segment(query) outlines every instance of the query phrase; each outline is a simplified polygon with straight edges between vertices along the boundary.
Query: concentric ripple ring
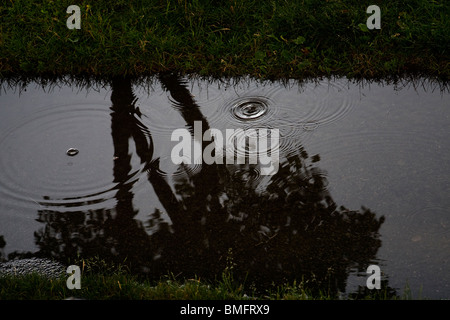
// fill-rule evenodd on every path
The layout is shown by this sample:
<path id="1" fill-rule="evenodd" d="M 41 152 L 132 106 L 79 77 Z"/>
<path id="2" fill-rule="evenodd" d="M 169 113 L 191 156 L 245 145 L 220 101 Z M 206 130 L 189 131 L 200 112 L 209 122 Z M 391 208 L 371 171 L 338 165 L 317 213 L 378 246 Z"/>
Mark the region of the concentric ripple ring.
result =
<path id="1" fill-rule="evenodd" d="M 259 118 L 266 114 L 268 110 L 267 104 L 263 100 L 252 98 L 254 99 L 247 99 L 239 101 L 240 102 L 232 106 L 232 111 L 235 116 L 241 120 L 250 120 Z"/>

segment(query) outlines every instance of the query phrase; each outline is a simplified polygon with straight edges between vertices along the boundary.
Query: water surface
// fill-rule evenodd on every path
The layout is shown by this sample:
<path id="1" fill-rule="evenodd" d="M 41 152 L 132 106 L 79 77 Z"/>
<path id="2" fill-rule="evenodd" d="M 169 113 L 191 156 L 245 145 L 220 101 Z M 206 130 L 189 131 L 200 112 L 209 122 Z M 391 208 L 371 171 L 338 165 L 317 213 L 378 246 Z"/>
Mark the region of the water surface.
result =
<path id="1" fill-rule="evenodd" d="M 32 254 L 65 260 L 79 256 L 98 256 L 120 262 L 126 258 L 134 272 L 144 273 L 157 278 L 168 271 L 188 277 L 194 275 L 212 279 L 232 267 L 235 274 L 259 285 L 283 282 L 302 277 L 316 283 L 331 283 L 332 290 L 349 294 L 365 288 L 367 265 L 375 264 L 381 267 L 383 284 L 400 295 L 407 284 L 415 295 L 434 298 L 450 298 L 450 277 L 446 268 L 450 257 L 450 143 L 448 137 L 450 118 L 448 91 L 426 81 L 393 85 L 385 83 L 356 83 L 343 79 L 296 82 L 260 82 L 249 79 L 230 81 L 187 79 L 174 75 L 165 75 L 153 79 L 147 86 L 118 78 L 103 86 L 81 87 L 66 84 L 41 86 L 31 82 L 24 90 L 4 86 L 0 98 L 0 232 L 6 243 L 2 253 L 4 258 Z M 193 148 L 205 149 L 209 143 L 195 137 L 195 121 L 201 122 L 201 133 L 213 128 L 223 132 L 229 129 L 278 129 L 281 135 L 278 143 L 280 164 L 276 175 L 263 175 L 260 164 L 172 163 L 171 152 L 177 142 L 171 141 L 172 131 L 186 128 L 193 138 Z"/>

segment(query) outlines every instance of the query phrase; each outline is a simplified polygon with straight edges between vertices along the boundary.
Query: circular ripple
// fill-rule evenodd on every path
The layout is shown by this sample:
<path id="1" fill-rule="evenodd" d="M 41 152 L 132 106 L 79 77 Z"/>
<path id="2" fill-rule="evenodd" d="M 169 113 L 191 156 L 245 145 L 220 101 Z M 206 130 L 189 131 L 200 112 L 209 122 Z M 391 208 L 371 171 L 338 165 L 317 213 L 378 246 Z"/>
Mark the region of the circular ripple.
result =
<path id="1" fill-rule="evenodd" d="M 277 109 L 276 116 L 279 126 L 291 130 L 286 130 L 286 136 L 292 137 L 297 136 L 306 131 L 314 131 L 325 125 L 329 125 L 337 122 L 351 112 L 354 106 L 356 99 L 356 92 L 351 91 L 344 86 L 345 80 L 336 81 L 331 84 L 324 81 L 315 82 L 311 82 L 298 86 L 297 89 L 291 88 L 290 90 L 278 91 L 271 99 L 277 101 Z"/>
<path id="2" fill-rule="evenodd" d="M 287 155 L 295 154 L 298 150 L 301 143 L 306 142 L 314 131 L 319 130 L 322 126 L 334 124 L 351 112 L 357 98 L 357 90 L 352 91 L 346 87 L 347 80 L 343 79 L 332 82 L 321 81 L 309 82 L 301 84 L 291 81 L 286 83 L 272 82 L 265 83 L 261 86 L 256 83 L 251 83 L 246 86 L 241 84 L 232 90 L 226 95 L 223 103 L 208 118 L 211 126 L 223 128 L 240 128 L 244 129 L 252 127 L 256 128 L 263 127 L 279 129 L 280 137 L 280 151 Z"/>
<path id="3" fill-rule="evenodd" d="M 140 120 L 142 124 L 151 134 L 154 139 L 159 140 L 161 137 L 166 144 L 166 141 L 170 141 L 170 137 L 174 129 L 183 128 L 187 125 L 183 118 L 177 103 L 172 100 L 169 93 L 167 93 L 161 90 L 157 91 L 156 90 L 150 95 L 146 95 L 142 94 L 138 96 L 138 103 L 142 112 L 142 116 Z M 174 107 L 175 104 L 178 107 Z"/>
<path id="4" fill-rule="evenodd" d="M 157 166 L 153 166 L 153 169 L 161 176 L 167 177 L 171 177 L 175 179 L 183 177 L 189 177 L 193 176 L 197 174 L 201 171 L 202 167 L 202 163 L 195 163 L 186 157 L 186 161 L 180 164 L 174 164 L 170 156 L 162 156 Z"/>
<path id="5" fill-rule="evenodd" d="M 254 98 L 256 99 L 245 99 L 232 107 L 232 111 L 235 117 L 240 120 L 252 120 L 264 116 L 268 109 L 268 107 L 264 100 Z"/>
<path id="6" fill-rule="evenodd" d="M 253 164 L 257 164 L 258 160 L 261 155 L 270 156 L 272 151 L 273 150 L 280 150 L 280 141 L 276 136 L 272 137 L 274 133 L 271 128 L 251 128 L 251 127 L 243 130 L 238 129 L 228 136 L 226 138 L 224 149 L 225 154 L 228 158 L 232 154 L 236 164 L 242 164 L 246 163 Z"/>
<path id="7" fill-rule="evenodd" d="M 450 235 L 450 216 L 449 218 L 450 209 L 443 206 L 434 204 L 430 204 L 423 207 L 416 208 L 405 217 L 405 219 L 411 227 L 410 233 L 414 235 Z"/>
<path id="8" fill-rule="evenodd" d="M 69 148 L 66 152 L 67 155 L 70 156 L 74 156 L 78 154 L 79 152 L 79 150 L 75 148 Z"/>
<path id="9" fill-rule="evenodd" d="M 114 202 L 114 196 L 120 184 L 133 184 L 139 180 L 140 173 L 144 164 L 132 160 L 131 169 L 126 177 L 126 181 L 114 182 L 114 166 L 120 164 L 121 159 L 115 157 L 111 134 L 111 121 L 109 105 L 65 105 L 48 107 L 25 115 L 23 121 L 12 126 L 0 140 L 0 182 L 1 190 L 22 207 L 38 204 L 42 207 L 57 207 L 60 211 L 103 208 L 106 202 L 110 201 Z M 70 150 L 76 145 L 76 149 Z"/>

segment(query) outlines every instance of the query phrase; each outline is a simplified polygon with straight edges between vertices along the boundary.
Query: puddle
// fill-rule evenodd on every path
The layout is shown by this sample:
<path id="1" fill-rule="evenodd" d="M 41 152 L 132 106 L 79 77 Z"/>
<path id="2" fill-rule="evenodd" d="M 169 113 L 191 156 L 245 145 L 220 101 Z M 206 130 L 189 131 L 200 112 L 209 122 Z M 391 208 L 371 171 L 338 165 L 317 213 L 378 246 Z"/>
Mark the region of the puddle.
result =
<path id="1" fill-rule="evenodd" d="M 110 85 L 89 88 L 64 85 L 42 87 L 30 82 L 24 90 L 3 86 L 0 99 L 0 233 L 7 245 L 0 251 L 4 259 L 31 253 L 63 260 L 98 255 L 108 260 L 129 262 L 133 272 L 142 272 L 158 278 L 170 268 L 174 274 L 215 279 L 231 262 L 236 276 L 263 286 L 304 276 L 317 282 L 332 283 L 331 291 L 349 294 L 365 287 L 368 265 L 377 264 L 383 273 L 382 283 L 400 295 L 405 286 L 425 297 L 450 299 L 450 277 L 446 268 L 450 255 L 450 145 L 448 134 L 450 126 L 449 93 L 424 80 L 421 86 L 378 83 L 362 84 L 341 79 L 304 82 L 261 82 L 245 79 L 234 82 L 193 80 L 168 75 L 153 79 L 150 85 L 134 84 L 127 80 L 113 80 Z"/>

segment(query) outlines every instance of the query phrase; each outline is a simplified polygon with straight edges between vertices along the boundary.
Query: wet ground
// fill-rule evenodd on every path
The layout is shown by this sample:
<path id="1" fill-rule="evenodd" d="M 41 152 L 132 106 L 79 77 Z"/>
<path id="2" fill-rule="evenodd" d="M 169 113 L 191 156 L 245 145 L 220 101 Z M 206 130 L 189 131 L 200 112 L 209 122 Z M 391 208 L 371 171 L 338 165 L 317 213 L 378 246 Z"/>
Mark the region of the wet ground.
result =
<path id="1" fill-rule="evenodd" d="M 158 277 L 168 271 L 187 276 L 196 275 L 213 278 L 232 268 L 235 275 L 259 286 L 303 277 L 311 282 L 325 283 L 337 292 L 350 293 L 365 289 L 368 265 L 378 265 L 382 272 L 382 283 L 400 295 L 408 285 L 415 297 L 450 298 L 450 277 L 447 271 L 450 255 L 450 144 L 448 137 L 450 125 L 449 90 L 425 80 L 392 84 L 373 82 L 350 82 L 346 79 L 318 80 L 307 82 L 259 82 L 249 79 L 214 81 L 187 79 L 174 75 L 162 75 L 144 83 L 134 83 L 125 79 L 115 79 L 102 86 L 81 86 L 66 84 L 40 86 L 32 82 L 24 88 L 3 86 L 0 99 L 0 234 L 4 242 L 3 258 L 31 254 L 65 261 L 69 258 L 95 256 L 130 263 L 133 271 Z"/>

